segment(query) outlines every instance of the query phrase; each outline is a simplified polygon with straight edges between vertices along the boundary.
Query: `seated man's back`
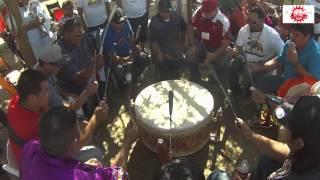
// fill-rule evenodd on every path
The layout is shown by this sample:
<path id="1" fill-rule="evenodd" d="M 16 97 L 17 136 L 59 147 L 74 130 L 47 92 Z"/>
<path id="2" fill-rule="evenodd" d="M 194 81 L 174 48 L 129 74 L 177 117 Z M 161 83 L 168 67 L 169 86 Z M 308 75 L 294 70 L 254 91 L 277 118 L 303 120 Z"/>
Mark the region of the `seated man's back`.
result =
<path id="1" fill-rule="evenodd" d="M 66 180 L 78 179 L 93 180 L 100 180 L 104 179 L 111 180 L 116 179 L 112 176 L 118 173 L 117 169 L 102 167 L 96 167 L 80 163 L 79 161 L 71 158 L 53 157 L 44 152 L 41 147 L 39 140 L 33 140 L 26 144 L 23 150 L 22 156 L 20 174 L 21 172 L 21 179 L 26 180 L 38 180 L 36 179 L 43 180 L 43 179 L 50 180 L 59 180 L 57 179 Z"/>
<path id="2" fill-rule="evenodd" d="M 80 133 L 80 129 L 75 112 L 62 106 L 56 107 L 49 110 L 41 116 L 39 128 L 40 130 L 40 140 L 31 140 L 23 147 L 20 169 L 20 175 L 22 180 L 38 180 L 36 179 L 57 180 L 59 179 L 64 180 L 80 179 L 91 180 L 116 180 L 120 178 L 126 179 L 125 176 L 121 168 L 115 168 L 103 167 L 99 162 L 95 163 L 95 166 L 87 165 L 80 162 L 74 158 L 79 152 L 81 147 L 80 143 L 81 139 Z M 102 111 L 106 111 L 105 107 L 100 106 Z"/>

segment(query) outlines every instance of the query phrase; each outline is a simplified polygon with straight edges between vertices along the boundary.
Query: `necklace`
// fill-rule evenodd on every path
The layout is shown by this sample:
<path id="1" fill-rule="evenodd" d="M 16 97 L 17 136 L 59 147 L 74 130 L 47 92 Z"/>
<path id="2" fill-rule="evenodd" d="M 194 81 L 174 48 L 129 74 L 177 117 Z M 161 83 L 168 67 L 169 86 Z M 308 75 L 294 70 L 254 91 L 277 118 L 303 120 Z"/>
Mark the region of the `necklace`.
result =
<path id="1" fill-rule="evenodd" d="M 257 46 L 258 44 L 258 40 L 260 39 L 262 31 L 264 30 L 262 29 L 259 33 L 257 38 L 254 40 L 252 36 L 252 33 L 257 33 L 255 32 L 251 32 L 250 30 L 249 39 L 248 37 L 250 44 L 250 49 L 252 49 L 252 48 Z"/>

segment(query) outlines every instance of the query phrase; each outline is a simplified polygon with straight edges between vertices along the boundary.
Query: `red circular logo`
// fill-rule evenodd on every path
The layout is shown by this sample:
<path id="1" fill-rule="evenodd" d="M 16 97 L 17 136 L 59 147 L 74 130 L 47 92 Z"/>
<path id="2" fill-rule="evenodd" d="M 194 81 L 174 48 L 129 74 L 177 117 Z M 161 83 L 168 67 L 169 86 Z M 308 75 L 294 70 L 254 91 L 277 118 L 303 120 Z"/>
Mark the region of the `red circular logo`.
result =
<path id="1" fill-rule="evenodd" d="M 302 23 L 306 18 L 307 20 L 308 15 L 305 9 L 301 6 L 296 6 L 292 8 L 291 16 L 290 16 L 292 20 L 298 23 Z"/>

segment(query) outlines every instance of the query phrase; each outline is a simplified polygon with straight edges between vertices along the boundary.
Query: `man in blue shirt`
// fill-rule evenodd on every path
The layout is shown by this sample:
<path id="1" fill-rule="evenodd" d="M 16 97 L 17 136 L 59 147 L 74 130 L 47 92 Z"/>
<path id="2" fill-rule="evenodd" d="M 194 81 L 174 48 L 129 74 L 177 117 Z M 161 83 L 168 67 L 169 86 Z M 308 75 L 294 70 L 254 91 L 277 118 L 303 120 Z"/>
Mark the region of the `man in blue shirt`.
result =
<path id="1" fill-rule="evenodd" d="M 288 40 L 279 56 L 262 64 L 248 64 L 254 72 L 265 71 L 269 71 L 279 69 L 283 69 L 281 76 L 273 77 L 272 80 L 268 77 L 260 82 L 257 82 L 256 86 L 260 89 L 266 93 L 274 93 L 284 81 L 300 78 L 307 79 L 320 80 L 320 47 L 318 43 L 314 40 L 313 35 L 313 24 L 295 24 L 291 26 L 291 33 L 292 35 L 291 40 Z"/>
<path id="2" fill-rule="evenodd" d="M 116 11 L 113 17 L 109 28 L 107 31 L 106 36 L 104 42 L 104 46 L 103 52 L 107 59 L 109 66 L 112 60 L 112 70 L 115 74 L 118 81 L 122 85 L 130 81 L 135 82 L 139 76 L 143 71 L 148 62 L 145 57 L 141 57 L 139 47 L 135 46 L 134 35 L 130 25 L 120 8 L 116 10 Z M 132 65 L 132 77 L 127 77 L 125 71 L 130 71 Z"/>

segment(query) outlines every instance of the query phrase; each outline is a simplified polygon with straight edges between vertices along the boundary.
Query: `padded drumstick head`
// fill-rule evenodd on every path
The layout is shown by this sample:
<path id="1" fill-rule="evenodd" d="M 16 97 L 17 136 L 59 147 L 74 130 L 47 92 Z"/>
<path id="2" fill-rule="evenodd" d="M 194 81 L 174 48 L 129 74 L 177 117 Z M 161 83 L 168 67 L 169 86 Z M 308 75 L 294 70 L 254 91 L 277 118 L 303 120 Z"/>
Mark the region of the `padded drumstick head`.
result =
<path id="1" fill-rule="evenodd" d="M 173 106 L 173 92 L 171 89 L 169 92 L 169 112 L 171 118 Z"/>

